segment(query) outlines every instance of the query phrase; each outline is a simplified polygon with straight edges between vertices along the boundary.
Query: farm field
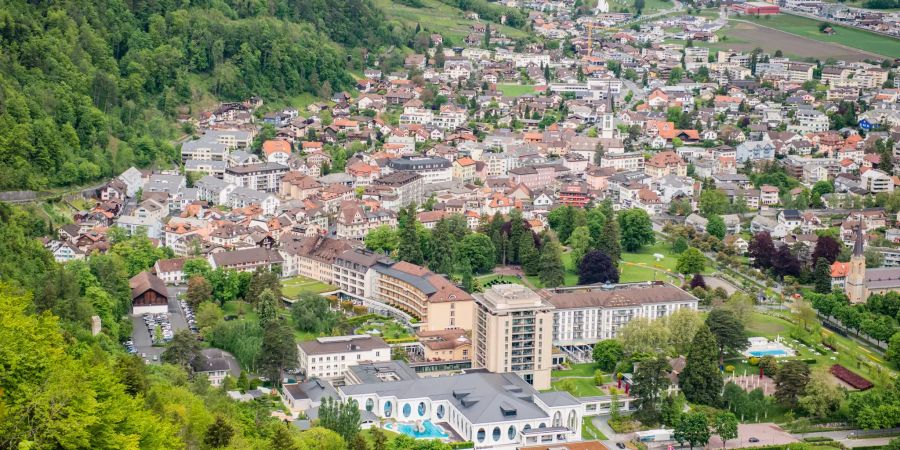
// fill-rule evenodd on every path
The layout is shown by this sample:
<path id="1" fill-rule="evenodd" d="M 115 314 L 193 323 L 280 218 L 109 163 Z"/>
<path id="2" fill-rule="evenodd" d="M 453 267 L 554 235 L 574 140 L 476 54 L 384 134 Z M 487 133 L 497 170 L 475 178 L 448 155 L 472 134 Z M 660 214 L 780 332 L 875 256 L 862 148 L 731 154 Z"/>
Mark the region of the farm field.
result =
<path id="1" fill-rule="evenodd" d="M 834 25 L 835 34 L 827 35 L 818 31 L 819 22 L 808 18 L 785 14 L 757 18 L 744 15 L 739 19 L 732 18 L 724 34 L 728 35 L 728 41 L 717 43 L 719 45 L 729 45 L 731 40 L 735 38 L 734 45 L 744 41 L 751 47 L 745 49 L 739 45 L 731 48 L 744 50 L 759 47 L 769 51 L 780 50 L 787 54 L 822 59 L 832 58 L 856 61 L 879 55 L 895 58 L 900 57 L 900 40 L 856 29 Z"/>
<path id="2" fill-rule="evenodd" d="M 415 8 L 388 0 L 375 0 L 375 4 L 386 14 L 387 18 L 402 23 L 411 28 L 415 28 L 418 23 L 425 30 L 440 33 L 453 44 L 460 44 L 470 32 L 471 26 L 475 21 L 466 19 L 463 12 L 437 0 L 421 0 L 424 8 Z M 510 27 L 491 23 L 491 28 L 498 29 L 510 38 L 526 37 L 526 32 Z M 445 47 L 449 43 L 445 42 Z"/>

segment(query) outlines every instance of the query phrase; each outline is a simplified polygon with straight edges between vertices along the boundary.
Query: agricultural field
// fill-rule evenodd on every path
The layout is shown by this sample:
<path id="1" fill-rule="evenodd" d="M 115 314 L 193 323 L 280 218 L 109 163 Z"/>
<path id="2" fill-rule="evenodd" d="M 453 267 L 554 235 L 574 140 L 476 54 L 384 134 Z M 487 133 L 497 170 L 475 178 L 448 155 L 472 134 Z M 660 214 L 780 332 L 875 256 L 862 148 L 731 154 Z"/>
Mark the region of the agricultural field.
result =
<path id="1" fill-rule="evenodd" d="M 282 292 L 284 296 L 296 299 L 302 294 L 308 293 L 319 294 L 335 290 L 338 289 L 331 285 L 301 276 L 296 276 L 282 280 Z"/>
<path id="2" fill-rule="evenodd" d="M 386 14 L 387 18 L 401 23 L 410 28 L 415 28 L 417 24 L 424 30 L 441 33 L 445 39 L 449 39 L 454 44 L 460 44 L 471 31 L 471 26 L 475 21 L 466 19 L 464 12 L 443 3 L 438 0 L 421 0 L 424 6 L 423 8 L 415 8 L 388 0 L 375 0 L 375 4 Z M 498 29 L 507 36 L 513 38 L 526 37 L 526 32 L 510 27 L 491 23 L 492 29 Z"/>
<path id="3" fill-rule="evenodd" d="M 900 40 L 856 29 L 833 25 L 836 33 L 832 35 L 823 34 L 819 30 L 819 22 L 815 20 L 786 14 L 759 17 L 743 16 L 739 19 L 732 17 L 729 24 L 721 34 L 726 35 L 728 40 L 714 44 L 717 48 L 724 46 L 737 50 L 751 50 L 758 47 L 768 51 L 782 50 L 785 54 L 824 60 L 830 58 L 853 61 L 882 56 L 894 58 L 900 57 Z"/>

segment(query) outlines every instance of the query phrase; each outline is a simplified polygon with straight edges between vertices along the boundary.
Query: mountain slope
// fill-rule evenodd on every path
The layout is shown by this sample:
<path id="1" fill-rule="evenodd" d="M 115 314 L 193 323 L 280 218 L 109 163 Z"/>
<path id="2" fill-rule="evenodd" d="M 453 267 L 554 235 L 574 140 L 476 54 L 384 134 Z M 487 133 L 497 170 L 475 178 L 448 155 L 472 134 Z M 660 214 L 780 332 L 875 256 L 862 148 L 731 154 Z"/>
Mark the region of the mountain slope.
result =
<path id="1" fill-rule="evenodd" d="M 0 5 L 0 190 L 36 189 L 90 182 L 119 172 L 130 165 L 145 166 L 177 160 L 175 150 L 167 141 L 181 133 L 173 127 L 176 114 L 190 112 L 183 107 L 206 93 L 220 99 L 237 100 L 253 95 L 276 97 L 318 92 L 326 82 L 332 89 L 343 89 L 353 82 L 347 69 L 362 63 L 357 59 L 348 62 L 345 50 L 331 38 L 349 46 L 364 44 L 376 47 L 391 40 L 391 30 L 382 23 L 380 12 L 367 0 L 348 0 L 326 4 L 323 0 L 269 1 L 199 1 L 183 7 L 188 2 L 131 0 L 67 0 L 35 3 L 18 0 Z"/>

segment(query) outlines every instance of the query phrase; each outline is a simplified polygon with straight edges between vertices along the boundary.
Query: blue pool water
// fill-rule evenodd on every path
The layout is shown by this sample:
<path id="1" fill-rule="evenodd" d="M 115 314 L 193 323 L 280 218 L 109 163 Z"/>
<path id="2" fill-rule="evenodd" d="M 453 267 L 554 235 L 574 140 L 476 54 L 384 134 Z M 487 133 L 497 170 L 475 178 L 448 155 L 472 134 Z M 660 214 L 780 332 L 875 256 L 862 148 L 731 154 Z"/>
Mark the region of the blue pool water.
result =
<path id="1" fill-rule="evenodd" d="M 426 420 L 422 423 L 424 432 L 419 432 L 415 423 L 401 423 L 397 424 L 389 423 L 385 425 L 385 429 L 396 431 L 417 439 L 441 439 L 448 438 L 449 434 L 429 420 Z"/>
<path id="2" fill-rule="evenodd" d="M 748 352 L 753 356 L 759 357 L 766 356 L 785 356 L 788 354 L 784 350 L 778 349 L 773 349 L 769 350 L 754 350 Z"/>

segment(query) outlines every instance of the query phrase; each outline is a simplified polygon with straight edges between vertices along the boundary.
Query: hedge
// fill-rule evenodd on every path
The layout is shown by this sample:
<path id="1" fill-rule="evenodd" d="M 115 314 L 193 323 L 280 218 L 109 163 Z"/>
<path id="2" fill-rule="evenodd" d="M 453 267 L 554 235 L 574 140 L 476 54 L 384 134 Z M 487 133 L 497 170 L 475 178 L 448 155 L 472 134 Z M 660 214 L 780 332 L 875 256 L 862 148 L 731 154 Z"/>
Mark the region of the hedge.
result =
<path id="1" fill-rule="evenodd" d="M 461 442 L 453 442 L 449 443 L 449 447 L 454 450 L 461 449 L 467 449 L 474 448 L 474 443 L 470 441 L 465 441 Z"/>

